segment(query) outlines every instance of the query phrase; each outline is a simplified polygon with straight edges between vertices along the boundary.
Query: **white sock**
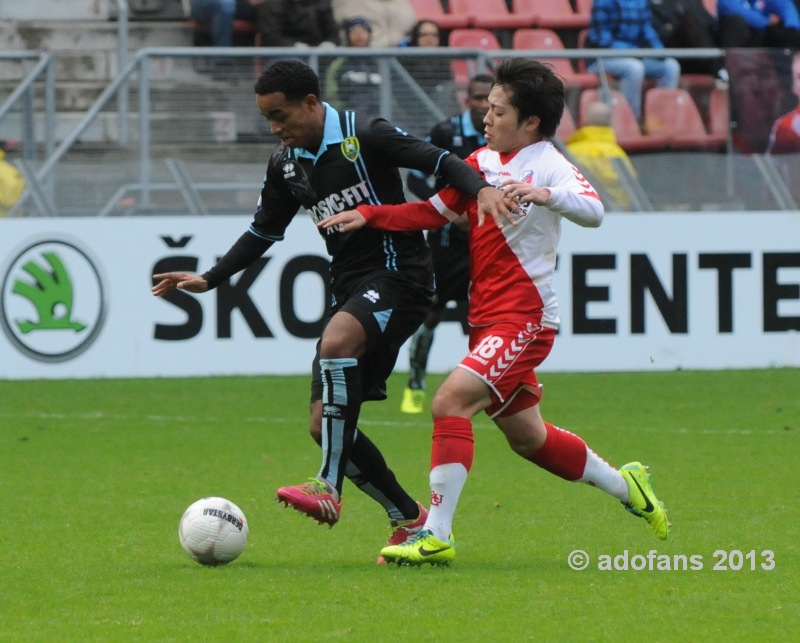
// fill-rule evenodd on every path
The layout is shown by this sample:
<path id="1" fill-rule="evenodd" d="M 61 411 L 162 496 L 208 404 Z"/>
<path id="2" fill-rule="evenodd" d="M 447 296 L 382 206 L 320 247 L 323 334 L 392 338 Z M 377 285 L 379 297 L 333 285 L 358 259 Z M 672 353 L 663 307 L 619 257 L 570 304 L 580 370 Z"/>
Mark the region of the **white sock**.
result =
<path id="1" fill-rule="evenodd" d="M 583 475 L 578 481 L 590 484 L 606 492 L 624 502 L 628 502 L 629 498 L 629 491 L 627 483 L 618 470 L 614 469 L 608 463 L 587 447 L 587 459 Z"/>
<path id="2" fill-rule="evenodd" d="M 435 466 L 430 472 L 431 504 L 428 517 L 425 524 L 425 529 L 430 530 L 438 539 L 446 541 L 452 533 L 452 521 L 460 495 L 468 476 L 466 468 L 460 463 L 448 463 Z"/>

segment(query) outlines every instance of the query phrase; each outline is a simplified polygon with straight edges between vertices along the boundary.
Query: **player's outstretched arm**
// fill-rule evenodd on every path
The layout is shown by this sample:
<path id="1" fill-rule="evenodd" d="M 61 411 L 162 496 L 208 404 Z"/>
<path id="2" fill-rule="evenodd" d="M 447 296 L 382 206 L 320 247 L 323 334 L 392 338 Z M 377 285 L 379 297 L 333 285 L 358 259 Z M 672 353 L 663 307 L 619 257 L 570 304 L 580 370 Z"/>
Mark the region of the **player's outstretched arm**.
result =
<path id="1" fill-rule="evenodd" d="M 340 232 L 347 232 L 361 228 L 366 225 L 366 218 L 357 210 L 347 210 L 328 217 L 317 224 L 318 228 L 323 229 L 333 228 Z"/>
<path id="2" fill-rule="evenodd" d="M 151 292 L 156 296 L 163 296 L 175 289 L 179 289 L 195 293 L 204 293 L 209 289 L 207 279 L 193 273 L 181 272 L 167 272 L 153 275 L 153 278 L 159 282 L 151 288 Z"/>

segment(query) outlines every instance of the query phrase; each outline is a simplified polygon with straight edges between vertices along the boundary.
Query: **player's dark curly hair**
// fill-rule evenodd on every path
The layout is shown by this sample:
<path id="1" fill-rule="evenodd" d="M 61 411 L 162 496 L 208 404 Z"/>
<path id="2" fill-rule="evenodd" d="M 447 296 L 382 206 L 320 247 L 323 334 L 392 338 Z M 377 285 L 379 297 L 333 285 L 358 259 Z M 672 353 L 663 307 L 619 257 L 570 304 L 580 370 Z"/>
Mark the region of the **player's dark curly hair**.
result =
<path id="1" fill-rule="evenodd" d="M 541 135 L 548 137 L 554 136 L 563 114 L 565 103 L 565 92 L 563 82 L 553 71 L 551 67 L 531 59 L 519 57 L 506 58 L 496 67 L 494 85 L 503 87 L 512 105 L 518 112 L 518 119 L 520 123 L 530 116 L 538 116 L 540 120 L 539 131 Z"/>
<path id="2" fill-rule="evenodd" d="M 319 77 L 310 67 L 300 60 L 287 60 L 276 60 L 264 70 L 254 85 L 255 93 L 260 96 L 281 91 L 289 102 L 298 102 L 310 94 L 319 98 L 321 94 Z"/>

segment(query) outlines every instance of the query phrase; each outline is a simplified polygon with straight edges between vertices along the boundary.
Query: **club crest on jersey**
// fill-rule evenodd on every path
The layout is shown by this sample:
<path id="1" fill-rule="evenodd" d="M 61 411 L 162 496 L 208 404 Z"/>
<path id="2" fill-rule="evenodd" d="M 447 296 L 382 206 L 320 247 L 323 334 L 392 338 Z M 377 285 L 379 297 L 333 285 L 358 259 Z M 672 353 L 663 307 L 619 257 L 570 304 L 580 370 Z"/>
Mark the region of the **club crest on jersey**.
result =
<path id="1" fill-rule="evenodd" d="M 531 184 L 533 180 L 533 171 L 531 170 L 527 170 L 521 174 L 519 180 L 521 182 L 528 183 L 526 184 Z"/>
<path id="2" fill-rule="evenodd" d="M 282 166 L 283 175 L 284 179 L 288 179 L 294 177 L 296 173 L 296 167 L 293 161 L 290 160 L 285 162 Z"/>
<path id="3" fill-rule="evenodd" d="M 360 143 L 357 137 L 346 137 L 343 141 L 340 146 L 344 158 L 352 163 L 356 161 L 360 152 Z"/>

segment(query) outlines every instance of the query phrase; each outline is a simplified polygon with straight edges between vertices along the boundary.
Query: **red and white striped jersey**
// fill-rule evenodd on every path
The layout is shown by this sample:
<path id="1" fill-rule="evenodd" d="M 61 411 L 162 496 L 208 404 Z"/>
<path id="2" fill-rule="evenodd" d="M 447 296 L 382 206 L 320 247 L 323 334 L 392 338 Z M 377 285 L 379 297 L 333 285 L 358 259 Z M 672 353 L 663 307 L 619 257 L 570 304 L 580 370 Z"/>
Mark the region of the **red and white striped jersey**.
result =
<path id="1" fill-rule="evenodd" d="M 451 187 L 445 187 L 427 202 L 392 206 L 358 207 L 371 226 L 395 230 L 442 226 L 463 213 L 470 217 L 470 325 L 481 326 L 504 320 L 520 320 L 555 328 L 559 325 L 557 298 L 552 286 L 562 216 L 582 226 L 597 227 L 602 220 L 604 208 L 596 191 L 580 172 L 548 141 L 540 141 L 511 154 L 502 154 L 483 147 L 466 159 L 492 185 L 498 186 L 508 178 L 550 189 L 551 195 L 545 207 L 532 204 L 522 205 L 524 215 L 517 226 L 506 224 L 500 229 L 490 220 L 478 226 L 476 199 Z"/>

